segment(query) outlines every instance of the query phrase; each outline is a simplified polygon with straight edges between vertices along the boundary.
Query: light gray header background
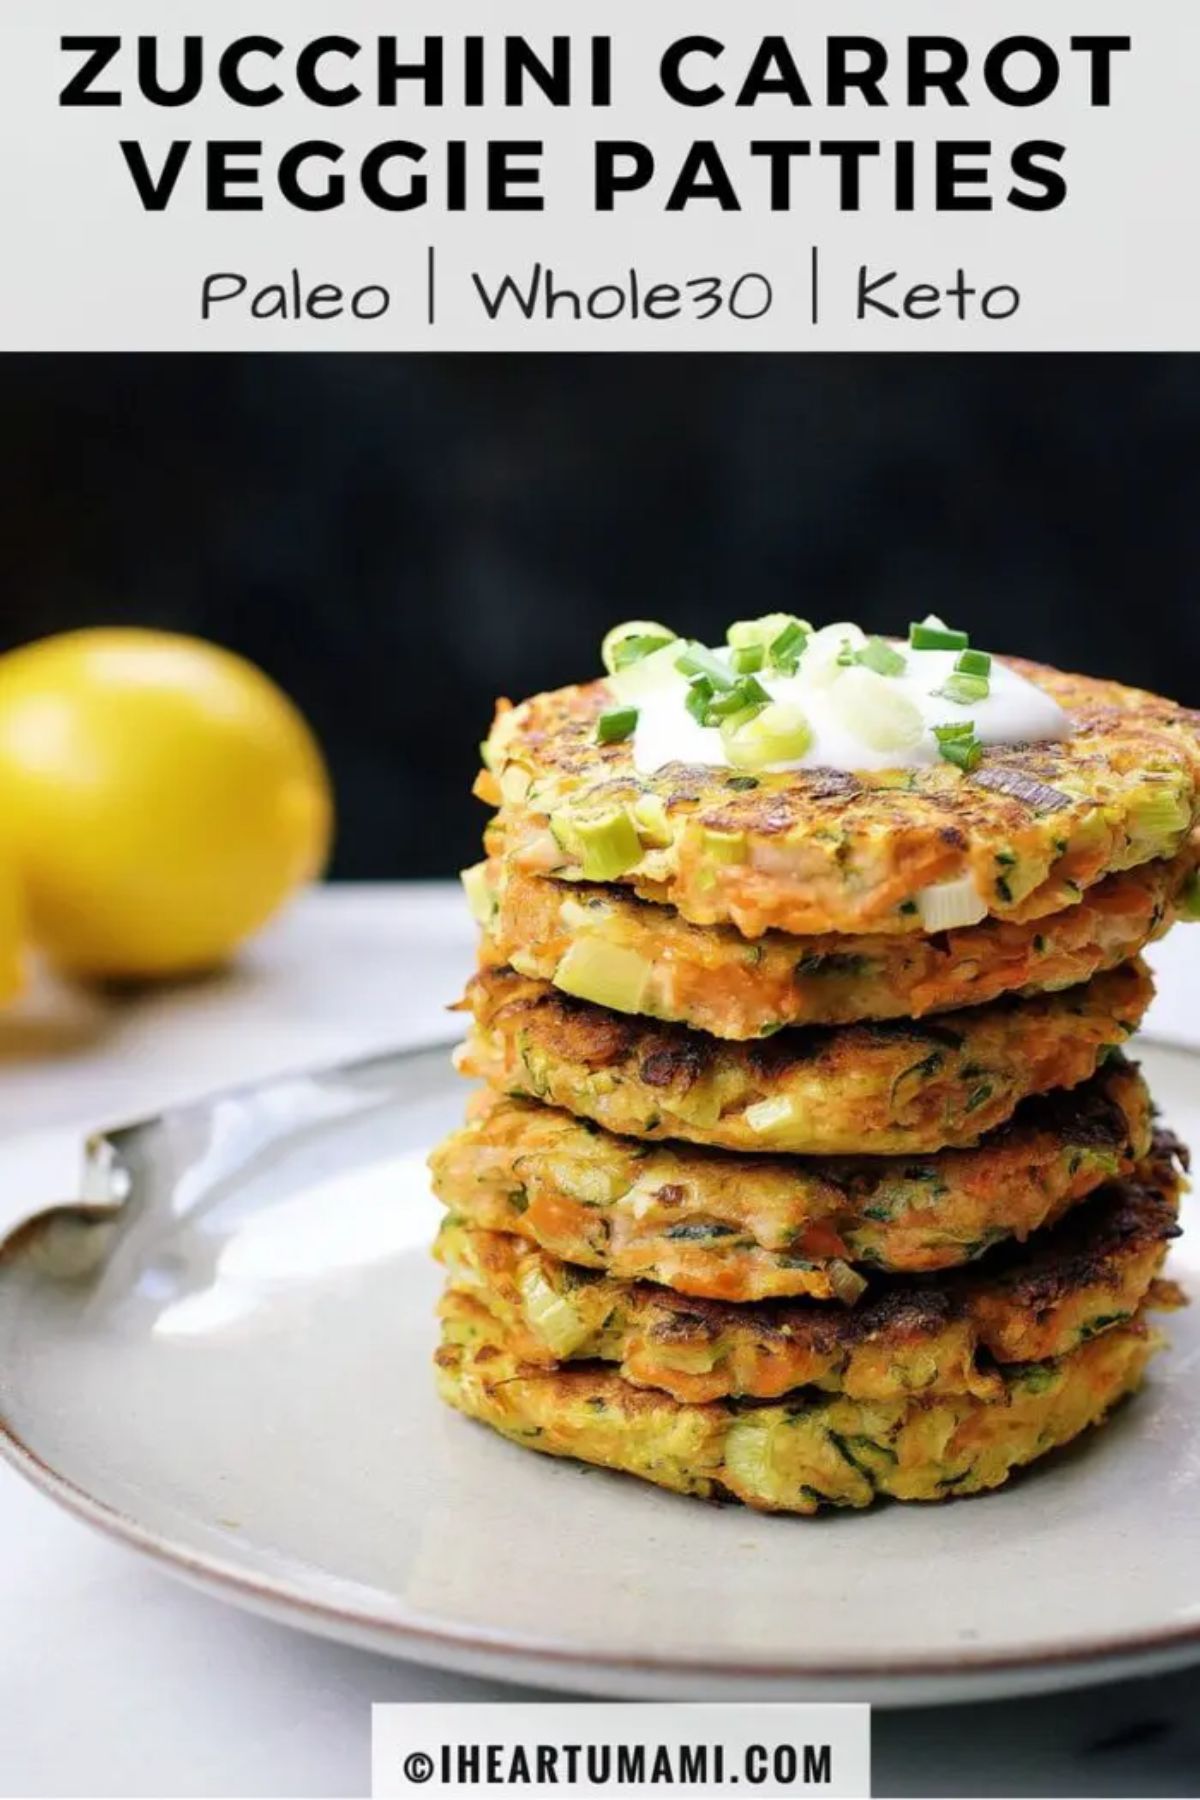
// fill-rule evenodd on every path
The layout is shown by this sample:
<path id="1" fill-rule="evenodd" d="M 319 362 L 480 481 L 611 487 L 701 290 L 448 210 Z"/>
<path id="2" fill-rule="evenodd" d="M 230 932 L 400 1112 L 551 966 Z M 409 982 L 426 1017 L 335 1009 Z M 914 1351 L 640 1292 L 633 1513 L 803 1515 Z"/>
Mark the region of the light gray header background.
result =
<path id="1" fill-rule="evenodd" d="M 191 0 L 5 0 L 0 35 L 0 207 L 6 255 L 0 294 L 0 348 L 11 350 L 1081 349 L 1200 349 L 1195 181 L 1200 171 L 1200 10 L 1192 0 L 1056 0 L 1052 7 L 1001 0 L 831 0 L 804 5 L 765 0 L 614 0 L 614 4 L 459 0 Z M 1018 109 L 996 103 L 969 77 L 972 106 L 798 108 L 773 95 L 752 108 L 680 108 L 659 87 L 658 59 L 671 40 L 703 32 L 727 44 L 718 72 L 735 87 L 762 35 L 782 32 L 819 97 L 828 33 L 876 35 L 900 53 L 909 34 L 957 35 L 979 56 L 998 38 L 1028 32 L 1062 48 L 1065 77 L 1046 104 Z M 279 65 L 288 98 L 268 108 L 239 108 L 212 85 L 189 107 L 156 108 L 135 95 L 129 49 L 103 80 L 126 91 L 124 106 L 62 110 L 57 95 L 77 59 L 60 53 L 62 34 L 156 34 L 169 46 L 189 31 L 204 35 L 211 68 L 227 40 L 252 32 L 278 36 L 291 50 L 313 35 L 396 36 L 416 59 L 426 32 L 447 39 L 447 105 L 426 109 L 416 92 L 397 106 L 316 107 L 297 95 L 286 56 Z M 534 93 L 522 108 L 463 106 L 454 48 L 466 33 L 523 33 L 537 46 L 561 31 L 614 37 L 614 105 L 557 109 Z M 507 272 L 524 285 L 536 260 L 572 289 L 664 283 L 765 274 L 773 303 L 759 319 L 677 317 L 600 319 L 485 317 L 471 274 L 493 288 Z M 930 148 L 937 137 L 993 140 L 993 193 L 1004 194 L 1011 146 L 1031 137 L 1064 142 L 1068 200 L 1054 212 L 935 213 Z M 753 138 L 916 140 L 919 210 L 897 216 L 882 162 L 866 164 L 862 212 L 839 213 L 835 167 L 814 156 L 797 166 L 792 211 L 769 211 L 766 167 L 747 153 Z M 543 139 L 545 212 L 447 215 L 437 197 L 447 138 L 471 139 L 470 175 L 479 177 L 487 138 Z M 1014 286 L 1022 298 L 1013 318 L 990 322 L 920 298 L 921 319 L 855 318 L 859 270 L 898 273 L 884 293 L 892 304 L 913 284 L 945 289 L 962 268 L 973 287 Z M 350 197 L 340 212 L 300 214 L 279 198 L 270 174 L 284 148 L 309 137 L 342 142 Z M 432 204 L 407 213 L 380 212 L 356 192 L 352 171 L 368 147 L 394 137 L 427 144 Z M 251 295 L 279 283 L 290 293 L 294 269 L 305 294 L 320 284 L 385 286 L 392 304 L 380 320 L 252 318 Z M 262 212 L 205 213 L 202 144 L 212 138 L 262 140 Z M 652 147 L 660 170 L 653 185 L 600 217 L 591 208 L 595 138 L 637 138 Z M 669 216 L 662 205 L 688 144 L 716 139 L 744 203 L 735 215 L 706 200 Z M 123 137 L 142 139 L 154 165 L 175 137 L 195 144 L 169 211 L 144 213 L 118 147 Z M 1113 105 L 1090 108 L 1085 60 L 1065 53 L 1071 33 L 1131 35 L 1133 51 L 1115 59 Z M 218 270 L 242 274 L 247 292 L 201 319 L 203 281 Z M 811 324 L 812 248 L 819 250 L 820 324 Z M 427 322 L 429 248 L 436 250 L 436 324 Z M 371 58 L 365 48 L 354 73 L 370 93 Z M 756 311 L 765 290 L 751 282 L 740 297 Z"/>

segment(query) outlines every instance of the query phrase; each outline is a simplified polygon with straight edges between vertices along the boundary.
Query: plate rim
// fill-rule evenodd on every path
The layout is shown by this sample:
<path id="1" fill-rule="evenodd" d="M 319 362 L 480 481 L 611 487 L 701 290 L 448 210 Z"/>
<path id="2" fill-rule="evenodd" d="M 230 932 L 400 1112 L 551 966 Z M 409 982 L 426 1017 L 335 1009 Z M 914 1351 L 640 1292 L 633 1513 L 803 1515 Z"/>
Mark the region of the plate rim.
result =
<path id="1" fill-rule="evenodd" d="M 440 1650 L 478 1658 L 520 1657 L 528 1668 L 556 1673 L 593 1670 L 664 1677 L 869 1684 L 883 1682 L 905 1689 L 933 1681 L 983 1682 L 987 1679 L 1175 1658 L 1200 1660 L 1200 1619 L 1159 1628 L 993 1651 L 964 1646 L 952 1655 L 763 1659 L 629 1652 L 574 1646 L 562 1640 L 500 1628 L 436 1621 L 399 1603 L 403 1617 L 316 1598 L 281 1579 L 252 1573 L 225 1558 L 188 1547 L 96 1496 L 46 1460 L 26 1442 L 8 1418 L 0 1382 L 0 1461 L 73 1517 L 172 1575 L 211 1591 L 241 1608 L 266 1610 L 298 1628 L 344 1638 L 347 1631 L 364 1632 L 399 1655 Z M 130 1122 L 89 1133 L 84 1141 L 84 1170 L 94 1169 L 125 1137 L 224 1101 L 256 1094 L 278 1083 L 330 1078 L 390 1063 L 400 1064 L 450 1050 L 457 1039 L 447 1038 L 296 1068 L 229 1085 Z M 47 1208 L 18 1223 L 0 1242 L 0 1275 L 24 1263 L 42 1238 L 66 1213 L 96 1224 L 121 1212 L 124 1196 L 82 1199 Z M 1198 1050 L 1169 1042 L 1158 1047 L 1200 1060 Z"/>
<path id="2" fill-rule="evenodd" d="M 725 1660 L 574 1647 L 564 1642 L 506 1630 L 432 1622 L 419 1614 L 400 1620 L 359 1607 L 318 1600 L 268 1576 L 251 1575 L 221 1558 L 186 1548 L 91 1494 L 38 1455 L 0 1413 L 0 1459 L 69 1514 L 174 1575 L 218 1591 L 234 1605 L 269 1607 L 298 1626 L 360 1629 L 393 1643 L 398 1654 L 408 1644 L 490 1657 L 504 1654 L 555 1669 L 602 1669 L 619 1673 L 733 1679 L 918 1684 L 932 1680 L 983 1678 L 1155 1658 L 1195 1648 L 1200 1658 L 1200 1623 L 1063 1643 L 1039 1650 L 1018 1647 L 999 1653 L 967 1648 L 951 1657 L 801 1660 Z"/>

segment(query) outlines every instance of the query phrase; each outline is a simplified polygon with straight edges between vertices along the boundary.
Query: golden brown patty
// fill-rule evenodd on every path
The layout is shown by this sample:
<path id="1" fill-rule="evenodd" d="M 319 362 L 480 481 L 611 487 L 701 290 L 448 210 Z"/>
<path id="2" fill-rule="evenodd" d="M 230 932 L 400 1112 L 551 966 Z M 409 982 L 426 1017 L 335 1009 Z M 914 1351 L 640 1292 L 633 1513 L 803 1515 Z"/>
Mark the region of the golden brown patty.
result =
<path id="1" fill-rule="evenodd" d="M 695 1403 L 730 1397 L 774 1398 L 810 1385 L 861 1400 L 891 1400 L 935 1392 L 1001 1398 L 1005 1389 L 997 1365 L 1054 1360 L 1134 1315 L 1145 1301 L 1177 1229 L 1179 1175 L 1169 1161 L 1157 1173 L 1108 1186 L 1030 1244 L 994 1253 L 968 1274 L 883 1286 L 852 1309 L 807 1301 L 734 1305 L 685 1297 L 650 1283 L 621 1282 L 566 1263 L 512 1235 L 476 1229 L 450 1214 L 438 1239 L 437 1253 L 449 1270 L 449 1293 L 474 1299 L 487 1309 L 504 1349 L 521 1363 L 549 1366 L 587 1360 L 618 1364 L 623 1379 Z"/>
<path id="2" fill-rule="evenodd" d="M 1104 1332 L 1057 1362 L 1018 1365 L 1002 1371 L 1003 1394 L 992 1401 L 967 1394 L 873 1401 L 806 1393 L 773 1403 L 724 1401 L 695 1405 L 629 1382 L 596 1364 L 548 1370 L 521 1363 L 504 1348 L 487 1308 L 466 1295 L 447 1296 L 441 1345 L 436 1355 L 439 1391 L 448 1403 L 530 1449 L 621 1470 L 675 1491 L 707 1498 L 733 1498 L 759 1509 L 811 1514 L 824 1505 L 866 1507 L 880 1494 L 906 1500 L 937 1500 L 1000 1486 L 1016 1466 L 1031 1462 L 1097 1424 L 1119 1399 L 1136 1388 L 1161 1339 L 1139 1318 Z"/>
<path id="3" fill-rule="evenodd" d="M 621 887 L 563 883 L 488 864 L 493 907 L 483 940 L 486 959 L 620 1010 L 691 1026 L 723 1038 L 747 1040 L 786 1026 L 912 1017 L 982 1004 L 1010 993 L 1059 990 L 1129 959 L 1176 921 L 1180 899 L 1196 869 L 1191 848 L 1170 861 L 1156 861 L 1096 883 L 1077 905 L 1043 919 L 1020 922 L 997 919 L 931 936 L 859 935 L 802 939 L 773 931 L 750 943 L 733 928 L 692 926 L 672 908 L 641 900 Z"/>
<path id="4" fill-rule="evenodd" d="M 1118 1055 L 1086 1085 L 1031 1100 L 975 1149 L 944 1151 L 927 1158 L 753 1159 L 688 1146 L 651 1145 L 609 1134 L 560 1110 L 484 1092 L 472 1102 L 473 1118 L 432 1153 L 434 1190 L 445 1204 L 480 1228 L 516 1233 L 560 1258 L 626 1280 L 653 1280 L 686 1294 L 735 1301 L 846 1292 L 845 1263 L 909 1274 L 963 1265 L 1010 1236 L 1023 1240 L 1112 1177 L 1128 1174 L 1151 1150 L 1151 1101 L 1139 1073 Z M 1155 1160 L 1170 1161 L 1172 1145 L 1161 1138 Z"/>
<path id="5" fill-rule="evenodd" d="M 910 1154 L 975 1143 L 1031 1094 L 1075 1085 L 1091 1076 L 1105 1052 L 1124 1043 L 1140 1020 L 1154 992 L 1146 966 L 1136 960 L 1059 994 L 1004 1001 L 915 1023 L 898 1021 L 785 1030 L 767 1039 L 735 1044 L 675 1025 L 654 1024 L 565 996 L 551 986 L 505 969 L 484 970 L 470 982 L 466 999 L 476 1023 L 460 1056 L 460 1068 L 509 1093 L 532 1095 L 597 1121 L 614 1132 L 650 1139 L 676 1138 L 742 1151 L 772 1150 L 803 1154 Z"/>
<path id="6" fill-rule="evenodd" d="M 501 702 L 486 750 L 488 766 L 476 788 L 482 799 L 504 808 L 490 847 L 526 871 L 575 879 L 585 872 L 577 824 L 618 809 L 630 812 L 642 852 L 619 875 L 647 898 L 669 902 L 694 924 L 730 923 L 752 938 L 771 927 L 799 935 L 920 931 L 917 895 L 928 886 L 968 876 L 990 914 L 1026 918 L 1058 912 L 1105 875 L 1178 853 L 1200 809 L 1200 716 L 1149 693 L 1012 659 L 1004 660 L 1055 697 L 1071 716 L 1075 732 L 1062 742 L 989 747 L 970 775 L 946 761 L 918 769 L 856 774 L 824 769 L 752 777 L 727 770 L 671 764 L 653 775 L 637 775 L 630 743 L 597 744 L 596 721 L 613 697 L 603 680 L 540 695 L 511 710 Z"/>

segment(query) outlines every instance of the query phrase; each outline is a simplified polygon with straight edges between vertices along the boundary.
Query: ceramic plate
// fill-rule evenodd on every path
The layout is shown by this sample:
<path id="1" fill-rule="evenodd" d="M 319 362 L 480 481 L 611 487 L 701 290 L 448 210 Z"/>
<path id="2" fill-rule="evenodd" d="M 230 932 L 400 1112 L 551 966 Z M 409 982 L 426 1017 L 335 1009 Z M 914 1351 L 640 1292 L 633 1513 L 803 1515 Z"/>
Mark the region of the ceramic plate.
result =
<path id="1" fill-rule="evenodd" d="M 1105 1430 L 993 1496 L 931 1508 L 891 1506 L 807 1522 L 709 1506 L 517 1449 L 439 1406 L 429 1380 L 437 1274 L 426 1252 L 438 1218 L 422 1166 L 428 1145 L 460 1118 L 464 1095 L 441 1048 L 256 1086 L 101 1137 L 90 1146 L 82 1204 L 41 1216 L 18 1232 L 0 1255 L 0 1440 L 10 1461 L 57 1500 L 173 1571 L 233 1601 L 313 1631 L 446 1667 L 596 1693 L 664 1697 L 854 1697 L 899 1705 L 1045 1689 L 1200 1658 L 1200 1307 L 1170 1319 L 1174 1351 L 1159 1361 L 1147 1391 Z M 1200 1142 L 1198 1059 L 1149 1046 L 1143 1060 L 1168 1118 Z M 1197 1252 L 1184 1246 L 1175 1265 L 1200 1290 Z"/>

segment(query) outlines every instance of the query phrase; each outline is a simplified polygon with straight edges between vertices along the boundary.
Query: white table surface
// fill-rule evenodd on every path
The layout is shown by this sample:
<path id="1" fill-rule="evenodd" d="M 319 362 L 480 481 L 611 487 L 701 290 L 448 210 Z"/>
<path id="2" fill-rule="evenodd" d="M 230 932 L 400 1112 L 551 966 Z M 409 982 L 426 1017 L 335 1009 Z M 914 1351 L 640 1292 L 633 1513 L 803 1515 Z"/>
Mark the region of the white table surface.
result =
<path id="1" fill-rule="evenodd" d="M 359 1796 L 368 1792 L 369 1705 L 374 1700 L 512 1697 L 515 1690 L 378 1659 L 245 1616 L 180 1586 L 61 1513 L 6 1468 L 0 1468 L 0 1795 Z M 455 888 L 431 885 L 326 888 L 306 896 L 221 979 L 119 999 L 83 996 L 42 980 L 0 1026 L 0 1228 L 74 1191 L 82 1134 L 239 1079 L 455 1033 L 443 1007 L 459 992 L 472 956 L 472 931 Z M 1199 1672 L 1045 1700 L 876 1717 L 876 1784 L 879 1794 L 1195 1795 L 1200 1756 Z M 1200 964 L 1184 930 L 1156 952 L 1161 992 L 1149 1029 L 1200 1044 Z"/>

